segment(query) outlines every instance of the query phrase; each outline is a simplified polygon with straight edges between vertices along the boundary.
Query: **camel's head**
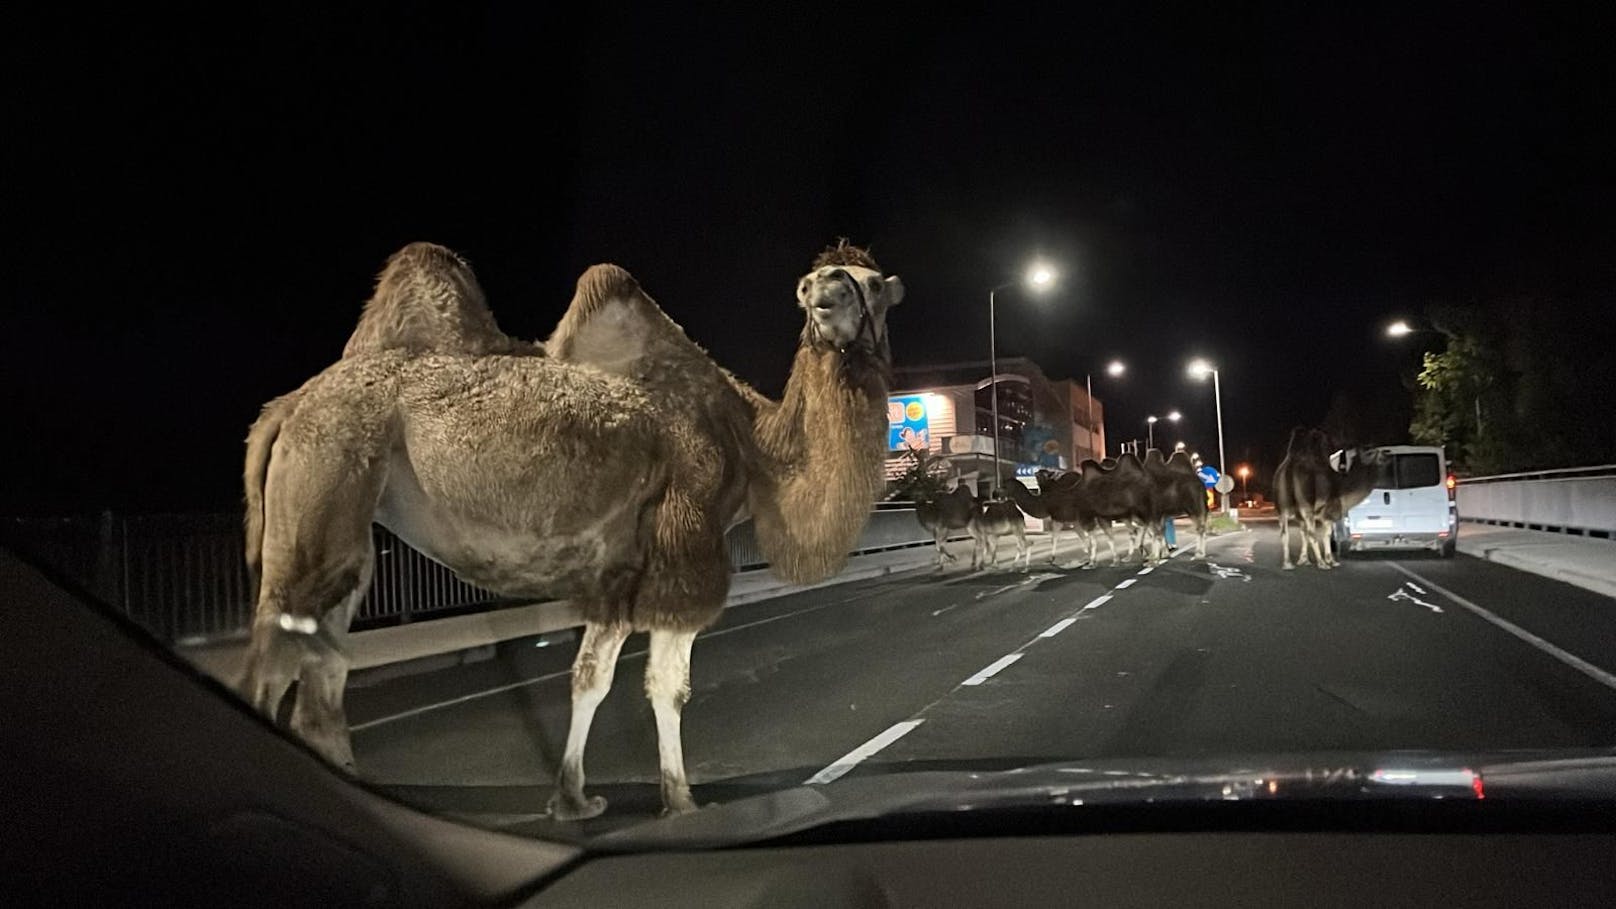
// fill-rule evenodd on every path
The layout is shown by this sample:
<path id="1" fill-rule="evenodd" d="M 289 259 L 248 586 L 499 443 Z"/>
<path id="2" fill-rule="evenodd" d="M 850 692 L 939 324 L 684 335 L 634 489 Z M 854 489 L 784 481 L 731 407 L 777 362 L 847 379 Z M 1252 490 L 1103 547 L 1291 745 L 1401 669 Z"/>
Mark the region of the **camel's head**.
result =
<path id="1" fill-rule="evenodd" d="M 829 248 L 815 260 L 814 269 L 800 279 L 797 289 L 798 304 L 807 315 L 806 335 L 809 340 L 845 352 L 856 349 L 875 355 L 884 361 L 890 360 L 886 324 L 887 312 L 904 298 L 904 286 L 897 276 L 884 276 L 867 251 L 844 242 Z"/>

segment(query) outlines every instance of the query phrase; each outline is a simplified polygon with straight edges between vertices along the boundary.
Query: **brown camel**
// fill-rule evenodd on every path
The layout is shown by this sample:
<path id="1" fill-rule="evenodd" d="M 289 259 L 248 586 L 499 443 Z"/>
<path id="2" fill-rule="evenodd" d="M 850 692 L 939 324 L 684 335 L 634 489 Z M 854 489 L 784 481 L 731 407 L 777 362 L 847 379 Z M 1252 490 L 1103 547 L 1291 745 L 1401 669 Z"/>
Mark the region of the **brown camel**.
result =
<path id="1" fill-rule="evenodd" d="M 1030 547 L 1026 537 L 1025 518 L 1015 502 L 995 496 L 990 498 L 977 498 L 971 514 L 970 530 L 974 540 L 972 570 L 997 566 L 999 536 L 1014 535 L 1017 551 L 1011 567 L 1018 561 L 1023 561 L 1023 570 L 1030 568 Z"/>
<path id="2" fill-rule="evenodd" d="M 1189 517 L 1197 533 L 1196 559 L 1205 560 L 1208 513 L 1204 485 L 1197 473 L 1190 457 L 1186 452 L 1176 450 L 1170 458 L 1164 458 L 1159 450 L 1149 449 L 1144 460 L 1145 474 L 1150 483 L 1151 521 L 1155 542 L 1165 543 L 1162 533 L 1164 521 L 1175 519 L 1180 513 Z"/>
<path id="3" fill-rule="evenodd" d="M 945 557 L 948 561 L 955 561 L 957 557 L 947 551 L 945 544 L 949 533 L 960 530 L 968 530 L 975 505 L 975 499 L 970 489 L 962 483 L 958 483 L 953 491 L 930 500 L 916 502 L 916 517 L 921 526 L 932 533 L 938 554 L 938 569 L 943 570 Z"/>
<path id="4" fill-rule="evenodd" d="M 558 818 L 585 818 L 604 811 L 604 800 L 584 796 L 583 752 L 593 715 L 610 687 L 618 652 L 632 630 L 651 633 L 645 685 L 657 725 L 664 811 L 692 810 L 679 730 L 694 636 L 721 614 L 731 574 L 723 533 L 749 511 L 774 573 L 796 583 L 821 579 L 841 569 L 883 483 L 889 353 L 885 316 L 904 296 L 899 278 L 883 276 L 868 252 L 844 243 L 823 253 L 796 286 L 805 321 L 783 401 L 770 402 L 715 365 L 620 267 L 595 265 L 580 277 L 572 304 L 543 349 L 499 334 L 469 268 L 441 247 L 415 244 L 392 257 L 343 358 L 267 408 L 249 433 L 246 465 L 248 561 L 257 579 L 257 606 L 243 690 L 258 708 L 273 717 L 292 680 L 300 680 L 292 727 L 331 761 L 352 768 L 353 758 L 342 707 L 348 623 L 369 582 L 374 559 L 369 525 L 376 521 L 468 581 L 505 596 L 569 598 L 587 620 L 572 678 L 572 717 L 551 811 Z M 568 507 L 584 490 L 591 508 Z"/>
<path id="5" fill-rule="evenodd" d="M 1275 471 L 1273 483 L 1276 511 L 1279 520 L 1283 570 L 1293 569 L 1289 540 L 1290 526 L 1296 524 L 1301 535 L 1300 561 L 1306 562 L 1311 558 L 1319 568 L 1330 567 L 1314 541 L 1313 527 L 1322 519 L 1322 510 L 1328 498 L 1328 474 L 1330 470 L 1321 432 L 1297 425 L 1291 431 L 1285 456 Z"/>
<path id="6" fill-rule="evenodd" d="M 1089 512 L 1108 527 L 1114 521 L 1125 521 L 1130 527 L 1130 547 L 1126 558 L 1138 551 L 1148 563 L 1143 546 L 1148 534 L 1153 513 L 1150 490 L 1141 460 L 1135 454 L 1125 453 L 1103 463 L 1088 458 L 1078 466 L 1082 478 L 1076 490 Z"/>
<path id="7" fill-rule="evenodd" d="M 1283 569 L 1294 569 L 1289 548 L 1289 527 L 1295 524 L 1303 538 L 1298 560 L 1312 563 L 1320 569 L 1328 569 L 1339 565 L 1329 541 L 1330 526 L 1369 494 L 1378 479 L 1380 459 L 1374 450 L 1355 449 L 1345 472 L 1337 471 L 1330 465 L 1330 439 L 1321 429 L 1298 426 L 1292 429 L 1285 457 L 1275 471 L 1274 482 L 1276 510 L 1279 518 Z"/>

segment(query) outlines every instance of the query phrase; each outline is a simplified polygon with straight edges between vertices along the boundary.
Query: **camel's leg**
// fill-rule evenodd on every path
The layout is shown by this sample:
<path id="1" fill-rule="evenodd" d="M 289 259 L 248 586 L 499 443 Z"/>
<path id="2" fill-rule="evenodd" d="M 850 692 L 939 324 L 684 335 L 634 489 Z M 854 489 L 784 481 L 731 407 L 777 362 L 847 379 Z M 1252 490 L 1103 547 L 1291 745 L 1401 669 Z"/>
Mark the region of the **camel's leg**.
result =
<path id="1" fill-rule="evenodd" d="M 261 613 L 254 621 L 248 653 L 245 674 L 240 685 L 240 692 L 253 706 L 273 723 L 277 720 L 281 705 L 292 683 L 298 676 L 303 656 L 303 646 L 277 625 L 279 613 Z"/>
<path id="2" fill-rule="evenodd" d="M 1281 509 L 1279 516 L 1279 539 L 1283 557 L 1282 570 L 1293 570 L 1294 568 L 1289 547 L 1289 515 Z"/>
<path id="3" fill-rule="evenodd" d="M 1051 546 L 1049 556 L 1049 560 L 1051 564 L 1056 564 L 1056 551 L 1058 547 L 1058 541 L 1060 532 L 1062 527 L 1061 522 L 1051 520 Z"/>
<path id="4" fill-rule="evenodd" d="M 1119 564 L 1119 555 L 1112 532 L 1111 526 L 1105 526 L 1102 530 L 1104 539 L 1110 552 L 1110 561 L 1113 566 Z"/>
<path id="5" fill-rule="evenodd" d="M 1193 558 L 1197 560 L 1206 560 L 1207 556 L 1206 550 L 1207 534 L 1209 519 L 1209 513 L 1203 509 L 1196 515 L 1195 522 L 1197 534 L 1196 554 Z"/>
<path id="6" fill-rule="evenodd" d="M 548 807 L 550 814 L 560 820 L 577 820 L 597 816 L 605 810 L 606 802 L 601 796 L 586 798 L 583 792 L 584 782 L 583 755 L 590 727 L 596 710 L 610 689 L 619 652 L 630 631 L 628 624 L 607 624 L 589 623 L 586 627 L 572 670 L 571 689 L 572 693 L 571 718 L 563 759 L 558 774 L 556 788 Z"/>
<path id="7" fill-rule="evenodd" d="M 934 538 L 938 554 L 938 570 L 943 570 L 945 566 L 945 561 L 956 561 L 957 557 L 947 551 L 946 544 L 949 529 L 944 526 L 940 526 L 934 530 Z"/>
<path id="8" fill-rule="evenodd" d="M 696 633 L 653 630 L 650 634 L 650 646 L 645 685 L 654 713 L 657 727 L 663 815 L 684 813 L 695 809 L 686 776 L 681 737 L 681 710 L 689 697 L 689 669 L 692 644 Z"/>
<path id="9" fill-rule="evenodd" d="M 306 685 L 299 691 L 292 719 L 293 728 L 306 735 L 307 743 L 334 764 L 350 768 L 354 762 L 340 703 L 348 665 L 343 643 L 350 617 L 368 585 L 374 562 L 371 521 L 385 477 L 384 466 L 353 474 L 333 467 L 365 452 L 340 447 L 354 440 L 343 438 L 338 444 L 278 447 L 264 490 L 264 535 L 260 544 L 261 574 L 243 689 L 256 708 L 275 721 L 290 683 L 301 675 Z M 385 445 L 386 439 L 366 443 Z"/>
<path id="10" fill-rule="evenodd" d="M 351 621 L 370 584 L 375 562 L 374 543 L 372 538 L 367 541 L 364 561 L 360 569 L 357 586 L 343 600 L 338 608 L 330 610 L 320 621 L 324 628 L 316 637 L 320 643 L 318 651 L 303 663 L 291 726 L 303 739 L 333 762 L 352 772 L 355 766 L 350 737 L 343 707 L 343 699 L 349 666 L 345 645 Z"/>
<path id="11" fill-rule="evenodd" d="M 1022 563 L 1024 572 L 1030 570 L 1031 546 L 1026 536 L 1024 527 L 1018 526 L 1015 533 L 1017 549 L 1017 557 Z"/>
<path id="12" fill-rule="evenodd" d="M 1328 542 L 1325 536 L 1326 532 L 1326 526 L 1322 518 L 1315 518 L 1311 529 L 1310 540 L 1315 561 L 1315 565 L 1322 570 L 1328 570 L 1335 567 L 1334 562 L 1330 555 Z"/>

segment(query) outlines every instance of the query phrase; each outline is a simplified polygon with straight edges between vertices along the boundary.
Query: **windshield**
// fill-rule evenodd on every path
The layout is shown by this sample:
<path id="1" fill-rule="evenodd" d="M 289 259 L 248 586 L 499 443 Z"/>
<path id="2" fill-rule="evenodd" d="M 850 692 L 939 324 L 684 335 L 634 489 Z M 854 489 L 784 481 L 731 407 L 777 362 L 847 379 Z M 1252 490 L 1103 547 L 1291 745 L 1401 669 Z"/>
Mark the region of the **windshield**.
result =
<path id="1" fill-rule="evenodd" d="M 268 9 L 232 20 L 137 12 L 46 26 L 11 63 L 22 102 L 6 141 L 10 304 L 0 349 L 8 396 L 1 543 L 73 582 L 359 782 L 426 811 L 533 836 L 578 839 L 800 791 L 890 806 L 993 803 L 981 788 L 1074 777 L 1126 799 L 1378 796 L 1478 795 L 1489 768 L 1616 746 L 1616 421 L 1611 421 L 1616 161 L 1605 105 L 1616 85 L 1602 29 L 1570 13 L 1469 11 L 1460 22 L 1354 12 L 1208 9 L 1159 24 L 1095 11 L 660 12 L 472 3 L 421 15 Z M 1327 770 L 1352 790 L 1294 785 Z"/>

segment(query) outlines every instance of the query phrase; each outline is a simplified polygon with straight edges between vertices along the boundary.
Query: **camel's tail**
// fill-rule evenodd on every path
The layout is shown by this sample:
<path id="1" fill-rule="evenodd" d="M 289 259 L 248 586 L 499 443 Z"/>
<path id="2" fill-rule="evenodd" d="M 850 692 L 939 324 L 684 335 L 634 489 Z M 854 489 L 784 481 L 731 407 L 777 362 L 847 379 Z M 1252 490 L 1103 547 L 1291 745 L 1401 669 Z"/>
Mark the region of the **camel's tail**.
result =
<path id="1" fill-rule="evenodd" d="M 287 394 L 268 403 L 249 431 L 243 477 L 245 493 L 245 557 L 248 570 L 250 594 L 255 605 L 258 598 L 262 563 L 262 549 L 265 522 L 264 505 L 264 490 L 274 445 L 279 436 L 282 425 L 295 406 L 295 397 Z"/>

